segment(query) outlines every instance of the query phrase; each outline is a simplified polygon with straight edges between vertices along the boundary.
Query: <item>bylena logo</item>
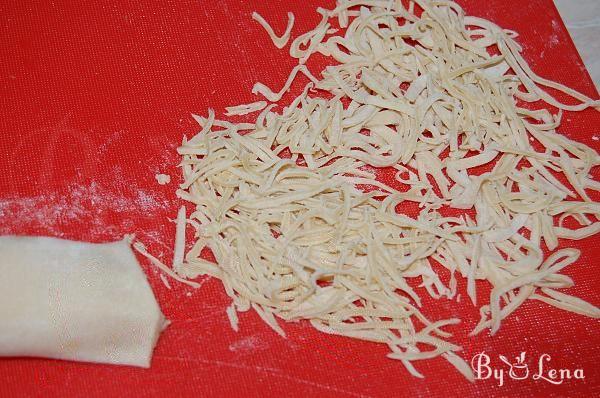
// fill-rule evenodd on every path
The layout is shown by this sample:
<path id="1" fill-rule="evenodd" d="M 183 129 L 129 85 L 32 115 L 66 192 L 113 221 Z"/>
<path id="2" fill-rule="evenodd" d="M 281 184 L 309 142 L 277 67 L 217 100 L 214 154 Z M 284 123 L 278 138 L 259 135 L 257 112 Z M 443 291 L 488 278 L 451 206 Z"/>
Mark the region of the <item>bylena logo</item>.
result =
<path id="1" fill-rule="evenodd" d="M 551 361 L 551 356 L 545 353 L 539 356 L 534 367 L 530 368 L 526 358 L 526 352 L 522 351 L 512 362 L 503 355 L 499 355 L 497 363 L 492 363 L 491 357 L 484 352 L 475 355 L 471 361 L 471 366 L 474 372 L 476 379 L 492 379 L 496 380 L 499 386 L 503 386 L 506 379 L 519 380 L 529 379 L 546 382 L 557 385 L 561 384 L 566 380 L 574 379 L 581 380 L 585 379 L 585 377 L 583 369 L 557 369 L 552 366 Z"/>

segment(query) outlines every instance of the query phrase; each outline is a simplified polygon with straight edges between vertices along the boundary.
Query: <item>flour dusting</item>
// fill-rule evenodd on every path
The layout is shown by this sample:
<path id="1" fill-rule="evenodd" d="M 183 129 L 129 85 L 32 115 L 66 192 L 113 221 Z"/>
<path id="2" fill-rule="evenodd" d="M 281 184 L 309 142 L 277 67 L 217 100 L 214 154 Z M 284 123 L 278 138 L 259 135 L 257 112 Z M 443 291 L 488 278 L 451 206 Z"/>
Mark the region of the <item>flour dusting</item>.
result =
<path id="1" fill-rule="evenodd" d="M 253 351 L 260 350 L 267 348 L 267 344 L 256 335 L 254 335 L 241 339 L 229 345 L 229 350 L 233 352 L 240 352 L 240 353 Z"/>
<path id="2" fill-rule="evenodd" d="M 553 47 L 559 44 L 559 32 L 561 32 L 561 29 L 559 24 L 554 20 L 552 22 L 552 33 L 548 41 L 548 47 Z"/>
<path id="3" fill-rule="evenodd" d="M 100 186 L 96 181 L 88 185 L 72 184 L 62 193 L 52 192 L 29 197 L 0 198 L 0 217 L 3 221 L 0 227 L 0 234 L 16 234 L 27 233 L 31 230 L 41 230 L 46 233 L 56 236 L 64 236 L 65 226 L 86 224 L 87 233 L 94 235 L 114 235 L 119 236 L 129 231 L 119 231 L 123 227 L 132 227 L 131 218 L 145 217 L 152 217 L 152 212 L 169 209 L 169 202 L 154 192 L 144 190 L 134 185 L 129 185 L 126 192 L 113 188 Z M 127 215 L 117 220 L 109 214 L 120 214 Z M 114 226 L 116 220 L 119 224 Z"/>

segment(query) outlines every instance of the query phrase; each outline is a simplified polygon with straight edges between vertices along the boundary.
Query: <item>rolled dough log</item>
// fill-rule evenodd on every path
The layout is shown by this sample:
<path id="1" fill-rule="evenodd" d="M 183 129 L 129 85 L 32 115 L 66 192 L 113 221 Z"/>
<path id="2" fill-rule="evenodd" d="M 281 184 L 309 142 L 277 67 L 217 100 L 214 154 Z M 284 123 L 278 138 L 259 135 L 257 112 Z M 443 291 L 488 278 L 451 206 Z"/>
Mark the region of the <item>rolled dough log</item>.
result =
<path id="1" fill-rule="evenodd" d="M 90 362 L 149 367 L 154 347 L 161 332 L 167 324 L 142 270 L 126 240 L 107 244 L 96 244 L 77 242 L 45 237 L 25 237 L 5 236 L 0 238 L 0 356 L 22 356 L 43 357 Z"/>

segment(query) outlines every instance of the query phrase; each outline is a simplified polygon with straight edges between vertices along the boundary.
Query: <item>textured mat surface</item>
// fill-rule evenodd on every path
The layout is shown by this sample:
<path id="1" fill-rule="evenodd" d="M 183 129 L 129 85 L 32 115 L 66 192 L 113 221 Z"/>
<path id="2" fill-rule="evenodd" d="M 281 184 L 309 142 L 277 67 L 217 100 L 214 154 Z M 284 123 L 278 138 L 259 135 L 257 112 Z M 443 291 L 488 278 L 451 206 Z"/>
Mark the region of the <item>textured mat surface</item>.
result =
<path id="1" fill-rule="evenodd" d="M 173 196 L 179 177 L 175 150 L 185 133 L 189 136 L 198 130 L 189 113 L 205 114 L 209 106 L 222 115 L 224 107 L 255 100 L 249 91 L 256 80 L 279 88 L 295 62 L 273 46 L 264 30 L 249 17 L 256 9 L 280 32 L 285 28 L 287 11 L 295 12 L 297 24 L 292 37 L 316 25 L 320 17 L 315 11 L 318 5 L 332 6 L 332 1 L 151 1 L 51 1 L 7 1 L 0 6 L 0 234 L 35 234 L 98 242 L 120 239 L 126 233 L 135 233 L 158 256 L 169 260 L 175 228 L 171 221 L 181 203 Z M 585 380 L 567 380 L 557 386 L 541 379 L 513 380 L 505 375 L 504 386 L 491 379 L 470 384 L 442 359 L 415 364 L 427 378 L 421 380 L 411 377 L 400 363 L 385 358 L 387 347 L 320 334 L 305 323 L 285 324 L 288 340 L 275 335 L 253 312 L 240 314 L 240 333 L 232 331 L 224 311 L 229 302 L 218 280 L 204 280 L 198 291 L 174 283 L 171 291 L 163 285 L 155 269 L 142 262 L 166 315 L 174 322 L 160 339 L 151 370 L 72 363 L 40 359 L 0 359 L 0 396 L 148 396 L 162 394 L 177 396 L 379 396 L 589 396 L 600 393 L 600 343 L 598 322 L 530 301 L 506 321 L 493 339 L 485 333 L 475 340 L 466 336 L 478 319 L 478 311 L 468 302 L 426 301 L 424 313 L 433 319 L 460 316 L 464 323 L 451 329 L 467 360 L 485 350 L 498 370 L 504 368 L 497 355 L 513 358 L 525 350 L 530 372 L 538 372 L 538 360 L 543 353 L 552 356 L 543 368 L 584 369 Z M 526 59 L 539 74 L 597 97 L 593 86 L 551 0 L 514 1 L 502 0 L 461 0 L 468 14 L 485 17 L 519 33 Z M 577 282 L 569 292 L 600 306 L 599 236 L 578 242 L 565 242 L 582 250 L 581 259 L 564 271 Z M 600 112 L 565 113 L 562 132 L 600 150 Z M 171 174 L 174 182 L 166 186 L 156 185 L 155 173 Z M 317 73 L 325 62 L 322 58 L 310 64 Z M 481 300 L 486 301 L 486 289 L 480 288 Z M 305 82 L 300 81 L 292 87 L 297 91 Z"/>

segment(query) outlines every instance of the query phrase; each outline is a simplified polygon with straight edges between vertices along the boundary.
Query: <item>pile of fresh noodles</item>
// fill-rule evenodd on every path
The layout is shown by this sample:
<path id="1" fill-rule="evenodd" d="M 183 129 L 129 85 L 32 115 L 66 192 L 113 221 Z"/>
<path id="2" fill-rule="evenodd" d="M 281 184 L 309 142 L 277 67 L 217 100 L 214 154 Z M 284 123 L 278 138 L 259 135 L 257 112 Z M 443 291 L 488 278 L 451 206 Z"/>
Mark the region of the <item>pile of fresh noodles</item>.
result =
<path id="1" fill-rule="evenodd" d="M 468 296 L 481 311 L 481 320 L 472 332 L 473 336 L 487 328 L 496 333 L 503 320 L 530 298 L 566 310 L 598 319 L 600 311 L 591 304 L 559 291 L 575 283 L 560 272 L 579 258 L 579 250 L 559 247 L 559 239 L 583 239 L 600 231 L 600 206 L 587 195 L 600 189 L 590 172 L 600 161 L 595 151 L 558 133 L 562 110 L 600 109 L 600 103 L 566 87 L 535 75 L 523 58 L 514 32 L 503 30 L 490 21 L 464 15 L 462 8 L 452 1 L 340 1 L 334 10 L 317 9 L 323 18 L 316 28 L 293 39 L 288 53 L 300 61 L 279 93 L 258 82 L 252 92 L 277 103 L 301 73 L 311 81 L 300 95 L 278 112 L 264 101 L 228 108 L 228 116 L 261 112 L 250 124 L 217 120 L 212 109 L 207 118 L 196 117 L 203 130 L 180 146 L 184 179 L 177 196 L 195 205 L 192 214 L 180 212 L 174 269 L 181 278 L 192 279 L 205 274 L 220 279 L 233 302 L 226 312 L 237 330 L 237 312 L 253 309 L 278 333 L 285 335 L 277 320 L 306 320 L 322 332 L 387 344 L 390 358 L 399 359 L 413 375 L 422 377 L 412 364 L 418 360 L 443 356 L 468 378 L 473 377 L 469 366 L 456 353 L 461 348 L 448 341 L 446 326 L 458 323 L 459 319 L 429 320 L 419 298 L 426 293 L 437 299 L 457 298 L 457 277 L 466 278 Z M 333 62 L 317 78 L 304 64 L 316 52 L 332 58 Z M 292 14 L 285 34 L 280 38 L 260 15 L 253 14 L 280 49 L 288 43 L 294 23 Z M 377 180 L 378 168 L 391 167 L 396 171 L 394 188 Z M 477 303 L 477 279 L 492 285 L 489 303 Z M 196 229 L 194 247 L 183 256 L 185 222 Z M 558 114 L 522 105 L 540 100 L 559 109 Z M 571 97 L 567 106 L 548 94 L 544 86 L 560 91 Z M 217 264 L 200 259 L 200 253 L 207 246 L 214 254 Z M 408 201 L 418 204 L 419 212 L 402 212 Z M 442 266 L 451 276 L 443 281 L 435 270 Z M 552 254 L 544 255 L 544 244 Z"/>

